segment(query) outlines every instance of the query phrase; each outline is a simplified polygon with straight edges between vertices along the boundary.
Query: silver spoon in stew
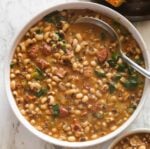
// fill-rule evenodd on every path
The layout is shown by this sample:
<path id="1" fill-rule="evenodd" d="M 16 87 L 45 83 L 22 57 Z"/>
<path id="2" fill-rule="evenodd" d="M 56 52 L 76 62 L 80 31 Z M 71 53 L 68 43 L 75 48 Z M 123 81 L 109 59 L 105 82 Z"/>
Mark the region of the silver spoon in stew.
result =
<path id="1" fill-rule="evenodd" d="M 150 79 L 150 72 L 142 67 L 140 66 L 128 57 L 125 54 L 122 49 L 122 45 L 119 39 L 119 37 L 115 30 L 107 23 L 102 20 L 96 18 L 88 17 L 80 17 L 82 18 L 78 18 L 75 23 L 89 23 L 97 26 L 102 28 L 103 29 L 110 35 L 111 35 L 112 39 L 117 41 L 118 42 L 119 50 L 120 55 L 126 63 L 127 63 L 133 68 L 140 73 L 149 79 Z"/>

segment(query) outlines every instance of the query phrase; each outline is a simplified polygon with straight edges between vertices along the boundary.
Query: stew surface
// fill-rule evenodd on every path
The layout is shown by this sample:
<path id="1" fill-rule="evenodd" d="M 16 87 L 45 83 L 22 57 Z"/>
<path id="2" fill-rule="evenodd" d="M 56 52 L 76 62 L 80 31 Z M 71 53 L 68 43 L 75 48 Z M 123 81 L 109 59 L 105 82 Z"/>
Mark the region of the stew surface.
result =
<path id="1" fill-rule="evenodd" d="M 125 28 L 118 23 L 98 13 L 88 10 L 65 10 L 60 12 L 56 11 L 46 16 L 40 21 L 28 30 L 16 48 L 13 57 L 10 67 L 10 75 L 12 92 L 20 111 L 29 122 L 37 129 L 50 136 L 63 140 L 72 142 L 77 141 L 84 141 L 96 139 L 99 137 L 106 135 L 115 130 L 127 120 L 132 115 L 138 104 L 142 95 L 144 84 L 144 79 L 140 74 L 135 71 L 123 61 L 119 54 L 117 45 L 106 32 L 96 26 L 89 24 L 76 24 L 74 23 L 77 18 L 83 16 L 89 16 L 99 18 L 109 23 L 117 32 L 122 43 L 123 49 L 126 54 L 140 65 L 144 67 L 144 62 L 141 50 L 132 36 Z"/>

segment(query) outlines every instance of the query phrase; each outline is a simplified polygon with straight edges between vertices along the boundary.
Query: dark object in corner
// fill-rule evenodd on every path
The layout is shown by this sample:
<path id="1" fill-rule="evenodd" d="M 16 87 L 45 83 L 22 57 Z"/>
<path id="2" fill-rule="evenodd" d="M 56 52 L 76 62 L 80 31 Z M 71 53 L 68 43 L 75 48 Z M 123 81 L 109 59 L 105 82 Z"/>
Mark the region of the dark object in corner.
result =
<path id="1" fill-rule="evenodd" d="M 119 12 L 125 16 L 130 20 L 133 21 L 137 21 L 150 20 L 150 0 L 125 0 L 128 2 L 126 2 L 122 5 L 120 7 L 116 8 L 112 6 L 106 2 L 104 1 L 106 0 L 94 0 L 92 1 L 100 4 L 102 4 L 111 8 Z"/>

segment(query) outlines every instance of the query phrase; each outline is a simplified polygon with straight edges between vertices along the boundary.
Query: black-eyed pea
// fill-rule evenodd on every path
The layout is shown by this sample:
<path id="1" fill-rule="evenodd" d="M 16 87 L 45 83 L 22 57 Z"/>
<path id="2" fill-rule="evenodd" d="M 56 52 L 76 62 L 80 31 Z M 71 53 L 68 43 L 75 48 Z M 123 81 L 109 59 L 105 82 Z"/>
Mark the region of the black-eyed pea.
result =
<path id="1" fill-rule="evenodd" d="M 92 105 L 90 104 L 88 104 L 88 109 L 91 109 L 92 107 Z"/>
<path id="2" fill-rule="evenodd" d="M 80 115 L 81 113 L 81 111 L 79 110 L 74 110 L 74 112 L 76 115 Z"/>
<path id="3" fill-rule="evenodd" d="M 32 39 L 28 38 L 25 42 L 25 46 L 27 47 L 33 43 Z"/>
<path id="4" fill-rule="evenodd" d="M 54 96 L 50 95 L 51 96 L 48 96 L 49 103 L 50 105 L 54 105 L 55 104 L 55 100 Z"/>
<path id="5" fill-rule="evenodd" d="M 25 42 L 22 42 L 19 44 L 21 48 L 22 53 L 23 52 L 27 51 L 26 50 Z"/>
<path id="6" fill-rule="evenodd" d="M 67 82 L 65 86 L 68 87 L 72 86 L 71 85 L 71 83 Z"/>
<path id="7" fill-rule="evenodd" d="M 82 37 L 80 33 L 78 33 L 75 35 L 79 42 L 80 41 L 82 40 Z"/>
<path id="8" fill-rule="evenodd" d="M 24 109 L 21 109 L 20 111 L 22 115 L 25 115 L 26 113 Z"/>
<path id="9" fill-rule="evenodd" d="M 88 45 L 88 42 L 84 41 L 82 41 L 80 45 L 82 46 L 80 47 L 84 47 Z"/>
<path id="10" fill-rule="evenodd" d="M 72 44 L 74 48 L 75 47 L 78 45 L 78 41 L 75 37 L 75 40 L 74 38 Z"/>
<path id="11" fill-rule="evenodd" d="M 17 76 L 13 73 L 11 73 L 10 76 L 11 79 L 15 78 Z"/>
<path id="12" fill-rule="evenodd" d="M 17 81 L 13 80 L 11 82 L 11 89 L 14 90 L 15 90 L 16 86 L 16 82 Z"/>
<path id="13" fill-rule="evenodd" d="M 36 126 L 36 129 L 40 131 L 42 131 L 44 129 L 40 126 Z"/>
<path id="14" fill-rule="evenodd" d="M 30 122 L 33 126 L 35 124 L 35 120 L 33 119 L 32 118 Z"/>
<path id="15" fill-rule="evenodd" d="M 70 142 L 75 142 L 76 140 L 75 136 L 70 136 L 66 139 Z"/>
<path id="16" fill-rule="evenodd" d="M 51 38 L 47 38 L 46 41 L 48 44 L 50 42 Z"/>
<path id="17" fill-rule="evenodd" d="M 91 139 L 95 139 L 99 137 L 98 136 L 97 134 L 93 134 L 91 137 Z"/>
<path id="18" fill-rule="evenodd" d="M 43 36 L 44 38 L 43 34 L 36 34 L 35 37 L 37 41 L 39 41 L 43 40 Z"/>
<path id="19" fill-rule="evenodd" d="M 65 22 L 63 25 L 63 28 L 62 28 L 65 33 L 68 29 L 70 25 L 69 24 Z"/>
<path id="20" fill-rule="evenodd" d="M 25 76 L 27 80 L 31 80 L 31 75 L 30 74 L 26 74 L 26 76 Z"/>
<path id="21" fill-rule="evenodd" d="M 114 95 L 115 96 L 111 96 L 111 100 L 114 101 L 118 100 L 116 99 L 118 98 Z"/>
<path id="22" fill-rule="evenodd" d="M 97 65 L 96 61 L 92 60 L 94 61 L 91 61 L 90 65 L 91 63 L 91 66 L 95 67 Z"/>
<path id="23" fill-rule="evenodd" d="M 41 111 L 40 110 L 39 107 L 36 107 L 35 110 L 37 112 Z"/>
<path id="24" fill-rule="evenodd" d="M 39 107 L 43 110 L 46 110 L 47 108 L 47 104 L 43 104 Z"/>
<path id="25" fill-rule="evenodd" d="M 57 129 L 56 128 L 52 128 L 52 132 L 55 133 L 57 132 Z"/>
<path id="26" fill-rule="evenodd" d="M 112 132 L 113 131 L 117 129 L 117 126 L 115 125 L 110 128 Z"/>
<path id="27" fill-rule="evenodd" d="M 84 95 L 82 99 L 82 102 L 86 103 L 89 99 L 87 95 Z"/>
<path id="28" fill-rule="evenodd" d="M 23 60 L 23 63 L 26 64 L 24 65 L 29 64 L 30 60 L 31 59 L 27 58 Z"/>
<path id="29" fill-rule="evenodd" d="M 48 98 L 46 97 L 42 97 L 41 99 L 41 103 L 44 104 L 46 101 L 47 103 Z"/>
<path id="30" fill-rule="evenodd" d="M 36 38 L 33 38 L 32 41 L 32 43 L 36 43 L 37 42 Z"/>
<path id="31" fill-rule="evenodd" d="M 77 95 L 76 93 L 76 98 L 79 99 L 80 99 L 84 96 L 83 95 L 82 93 L 78 93 Z"/>
<path id="32" fill-rule="evenodd" d="M 15 70 L 15 74 L 20 74 L 20 70 Z"/>
<path id="33" fill-rule="evenodd" d="M 137 148 L 140 149 L 146 149 L 146 145 L 141 145 Z"/>
<path id="34" fill-rule="evenodd" d="M 44 37 L 43 37 L 45 41 L 49 38 L 50 34 L 50 32 L 46 32 L 44 35 Z"/>
<path id="35" fill-rule="evenodd" d="M 29 108 L 28 106 L 29 110 L 34 110 L 35 107 L 34 104 L 29 104 Z"/>
<path id="36" fill-rule="evenodd" d="M 112 73 L 107 73 L 106 76 L 108 79 L 112 78 L 113 73 L 112 75 Z"/>
<path id="37" fill-rule="evenodd" d="M 55 86 L 58 84 L 54 81 L 52 81 L 52 85 Z"/>
<path id="38" fill-rule="evenodd" d="M 78 43 L 75 49 L 75 52 L 78 53 L 81 51 L 81 47 Z"/>
<path id="39" fill-rule="evenodd" d="M 39 30 L 39 27 L 35 26 L 36 27 L 32 27 L 30 30 L 31 33 L 33 33 L 37 30 Z"/>
<path id="40" fill-rule="evenodd" d="M 86 66 L 90 63 L 88 61 L 84 61 L 83 64 L 85 66 Z"/>
<path id="41" fill-rule="evenodd" d="M 73 62 L 73 67 L 74 69 L 78 68 L 78 64 L 75 62 L 74 64 Z"/>
<path id="42" fill-rule="evenodd" d="M 71 48 L 71 45 L 70 44 L 66 44 L 66 48 L 69 49 Z"/>
<path id="43" fill-rule="evenodd" d="M 106 128 L 108 126 L 106 122 L 102 122 L 102 126 Z"/>
<path id="44" fill-rule="evenodd" d="M 90 88 L 90 92 L 94 94 L 96 93 L 94 92 L 96 92 L 94 88 Z"/>
<path id="45" fill-rule="evenodd" d="M 16 91 L 14 91 L 12 92 L 15 97 L 19 96 L 18 95 L 18 92 Z"/>
<path id="46" fill-rule="evenodd" d="M 88 90 L 84 89 L 81 91 L 85 94 L 89 93 L 88 92 Z"/>
<path id="47" fill-rule="evenodd" d="M 121 77 L 120 80 L 122 83 L 126 82 L 126 78 L 125 77 Z"/>
<path id="48" fill-rule="evenodd" d="M 83 127 L 87 127 L 89 124 L 89 122 L 87 121 L 83 122 L 82 125 Z"/>
<path id="49" fill-rule="evenodd" d="M 120 57 L 117 63 L 120 64 L 124 63 L 123 62 L 123 61 Z"/>
<path id="50" fill-rule="evenodd" d="M 79 91 L 76 89 L 70 89 L 66 91 L 65 94 L 69 95 L 77 93 Z"/>
<path id="51" fill-rule="evenodd" d="M 87 133 L 90 131 L 90 127 L 88 125 L 87 128 L 86 126 L 84 130 L 86 134 Z"/>

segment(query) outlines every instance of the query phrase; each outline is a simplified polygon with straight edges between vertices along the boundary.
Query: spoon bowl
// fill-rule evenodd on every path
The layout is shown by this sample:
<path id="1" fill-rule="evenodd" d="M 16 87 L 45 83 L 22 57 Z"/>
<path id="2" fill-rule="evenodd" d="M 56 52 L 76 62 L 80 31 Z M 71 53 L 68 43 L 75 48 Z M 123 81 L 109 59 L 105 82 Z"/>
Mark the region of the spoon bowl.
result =
<path id="1" fill-rule="evenodd" d="M 128 57 L 126 55 L 123 51 L 122 49 L 122 45 L 118 35 L 117 33 L 109 24 L 102 20 L 96 18 L 90 17 L 80 17 L 82 18 L 78 18 L 75 23 L 89 23 L 97 26 L 101 28 L 106 31 L 110 36 L 111 34 L 112 39 L 116 41 L 117 41 L 119 49 L 120 55 L 126 63 L 127 63 L 133 68 L 141 74 L 147 78 L 150 79 L 150 72 L 139 65 L 132 60 Z"/>

